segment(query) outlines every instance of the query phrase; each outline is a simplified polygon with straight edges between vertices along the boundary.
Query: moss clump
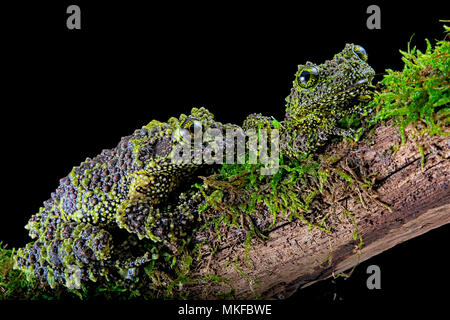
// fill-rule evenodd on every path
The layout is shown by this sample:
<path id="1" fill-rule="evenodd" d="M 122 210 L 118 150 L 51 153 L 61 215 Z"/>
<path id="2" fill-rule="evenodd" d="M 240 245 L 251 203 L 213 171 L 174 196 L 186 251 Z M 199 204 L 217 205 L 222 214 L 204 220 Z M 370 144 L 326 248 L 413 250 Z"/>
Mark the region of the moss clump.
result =
<path id="1" fill-rule="evenodd" d="M 405 128 L 410 124 L 419 135 L 450 134 L 445 128 L 449 124 L 450 116 L 450 109 L 448 105 L 450 101 L 449 91 L 450 87 L 449 79 L 450 65 L 449 59 L 450 53 L 450 43 L 446 39 L 439 41 L 433 47 L 430 41 L 426 40 L 427 47 L 424 53 L 414 47 L 412 49 L 408 43 L 407 51 L 400 51 L 403 56 L 404 67 L 402 71 L 394 71 L 389 69 L 381 82 L 384 86 L 383 90 L 375 96 L 369 104 L 377 110 L 374 122 L 378 122 L 392 118 L 399 129 L 404 144 L 405 140 Z M 447 39 L 450 31 L 449 27 L 444 25 Z"/>

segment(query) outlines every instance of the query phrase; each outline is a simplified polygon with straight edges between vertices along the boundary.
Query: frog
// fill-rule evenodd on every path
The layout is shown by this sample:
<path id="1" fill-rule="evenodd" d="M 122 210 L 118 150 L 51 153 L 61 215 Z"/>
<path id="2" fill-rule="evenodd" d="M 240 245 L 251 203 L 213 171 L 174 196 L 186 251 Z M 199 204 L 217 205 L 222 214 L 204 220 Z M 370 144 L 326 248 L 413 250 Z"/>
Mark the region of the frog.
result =
<path id="1" fill-rule="evenodd" d="M 199 214 L 199 207 L 204 201 L 200 192 L 190 187 L 190 183 L 207 164 L 203 162 L 187 161 L 196 150 L 195 133 L 207 129 L 240 129 L 238 125 L 222 124 L 214 119 L 214 115 L 204 108 L 193 108 L 190 115 L 181 114 L 178 118 L 172 117 L 166 122 L 152 121 L 129 136 L 123 137 L 115 148 L 103 150 L 99 155 L 73 168 L 35 215 L 31 217 L 26 226 L 33 241 L 17 251 L 14 257 L 16 268 L 24 271 L 28 278 L 34 277 L 52 287 L 61 284 L 69 288 L 76 284 L 104 279 L 120 283 L 134 282 L 145 265 L 163 263 L 161 257 L 168 252 L 176 254 L 188 240 Z M 322 146 L 333 136 L 351 136 L 355 134 L 351 130 L 339 128 L 339 120 L 348 115 L 365 112 L 360 102 L 367 102 L 371 95 L 371 82 L 375 73 L 367 62 L 367 54 L 363 47 L 348 43 L 344 49 L 330 60 L 320 64 L 306 63 L 298 67 L 290 94 L 286 99 L 286 114 L 284 120 L 278 122 L 272 117 L 255 114 L 249 115 L 242 125 L 243 130 L 253 129 L 280 130 L 282 156 L 295 157 L 303 153 L 312 153 Z M 202 139 L 200 149 L 210 147 L 216 140 Z M 184 153 L 181 157 L 177 156 L 180 151 Z"/>
<path id="2" fill-rule="evenodd" d="M 35 215 L 31 217 L 25 227 L 33 241 L 18 250 L 14 258 L 16 268 L 24 271 L 28 278 L 36 278 L 42 283 L 48 284 L 53 288 L 60 283 L 70 288 L 75 278 L 79 282 L 96 281 L 100 278 L 133 280 L 139 267 L 160 259 L 162 251 L 176 254 L 181 244 L 185 243 L 193 227 L 201 197 L 199 191 L 189 187 L 193 176 L 206 165 L 200 162 L 190 161 L 194 151 L 193 144 L 195 131 L 210 129 L 222 130 L 232 126 L 215 121 L 212 113 L 203 108 L 192 108 L 190 115 L 181 114 L 178 118 L 172 117 L 166 122 L 153 120 L 130 135 L 122 138 L 115 148 L 105 149 L 94 158 L 88 158 L 59 181 L 59 185 Z M 212 142 L 205 138 L 200 145 L 200 150 Z M 187 150 L 189 157 L 176 155 L 181 151 Z"/>
<path id="3" fill-rule="evenodd" d="M 309 61 L 298 66 L 290 93 L 286 98 L 285 118 L 278 122 L 272 117 L 256 114 L 249 115 L 244 122 L 243 127 L 247 130 L 258 126 L 270 130 L 276 127 L 281 131 L 281 144 L 280 148 L 286 157 L 295 158 L 304 153 L 309 154 L 313 153 L 326 144 L 333 137 L 337 136 L 355 139 L 357 134 L 354 129 L 340 127 L 340 120 L 353 114 L 364 115 L 369 111 L 364 107 L 372 98 L 374 87 L 371 83 L 375 75 L 375 71 L 368 63 L 368 55 L 365 49 L 359 45 L 348 43 L 341 52 L 334 55 L 332 59 L 326 61 L 321 64 L 316 64 Z"/>

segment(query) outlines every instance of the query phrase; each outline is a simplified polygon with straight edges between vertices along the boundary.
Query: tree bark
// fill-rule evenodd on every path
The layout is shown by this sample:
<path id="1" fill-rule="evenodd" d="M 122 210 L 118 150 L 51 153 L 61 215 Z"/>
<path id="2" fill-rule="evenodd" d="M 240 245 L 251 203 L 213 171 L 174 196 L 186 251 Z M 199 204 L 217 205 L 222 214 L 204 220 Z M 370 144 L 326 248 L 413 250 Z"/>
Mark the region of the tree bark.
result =
<path id="1" fill-rule="evenodd" d="M 390 206 L 391 210 L 373 201 L 369 203 L 362 203 L 353 197 L 349 197 L 342 202 L 342 206 L 349 210 L 353 215 L 364 244 L 360 250 L 354 251 L 360 240 L 353 237 L 355 228 L 350 219 L 344 219 L 335 225 L 333 232 L 328 233 L 315 228 L 309 231 L 305 224 L 299 221 L 289 221 L 285 218 L 278 219 L 276 226 L 270 233 L 267 240 L 254 239 L 248 256 L 253 267 L 246 263 L 240 263 L 238 268 L 229 262 L 231 257 L 240 257 L 239 261 L 245 261 L 245 244 L 242 238 L 233 239 L 234 235 L 222 242 L 216 253 L 210 260 L 202 259 L 194 265 L 199 276 L 211 273 L 230 280 L 229 285 L 217 282 L 193 284 L 190 297 L 214 299 L 217 293 L 230 291 L 230 284 L 234 289 L 234 299 L 253 299 L 257 296 L 267 299 L 273 298 L 280 299 L 286 298 L 297 290 L 345 271 L 363 261 L 407 240 L 450 222 L 450 194 L 449 190 L 450 154 L 450 141 L 448 136 L 438 136 L 424 137 L 420 142 L 424 146 L 425 166 L 421 166 L 422 158 L 416 143 L 408 139 L 405 145 L 401 146 L 397 128 L 382 126 L 375 131 L 375 136 L 364 140 L 350 147 L 347 142 L 328 147 L 328 154 L 342 152 L 346 154 L 340 161 L 341 165 L 350 159 L 367 167 L 369 174 L 376 174 L 375 191 L 380 201 Z M 400 147 L 396 152 L 392 152 L 395 145 Z M 324 210 L 336 210 L 330 207 Z"/>

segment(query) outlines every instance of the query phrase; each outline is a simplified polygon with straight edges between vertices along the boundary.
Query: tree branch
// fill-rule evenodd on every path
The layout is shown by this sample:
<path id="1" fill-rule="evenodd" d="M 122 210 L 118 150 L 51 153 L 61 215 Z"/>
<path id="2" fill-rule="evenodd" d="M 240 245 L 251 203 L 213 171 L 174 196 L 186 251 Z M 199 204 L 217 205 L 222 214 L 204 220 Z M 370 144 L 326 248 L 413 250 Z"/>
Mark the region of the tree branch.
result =
<path id="1" fill-rule="evenodd" d="M 375 132 L 375 137 L 360 142 L 353 147 L 346 143 L 329 146 L 327 154 L 345 153 L 339 164 L 343 167 L 350 162 L 366 169 L 366 174 L 376 177 L 374 189 L 378 197 L 366 202 L 367 196 L 353 197 L 343 197 L 338 207 L 330 205 L 323 210 L 323 214 L 335 220 L 332 233 L 328 233 L 315 228 L 309 231 L 301 221 L 290 221 L 286 218 L 278 218 L 276 227 L 271 230 L 268 240 L 253 239 L 249 257 L 251 264 L 245 262 L 246 246 L 242 234 L 230 234 L 221 244 L 213 258 L 206 263 L 202 258 L 194 264 L 193 269 L 199 276 L 211 273 L 230 280 L 228 284 L 221 282 L 195 283 L 191 285 L 190 291 L 193 298 L 215 298 L 217 293 L 230 291 L 230 286 L 234 288 L 234 297 L 240 299 L 251 299 L 257 296 L 264 298 L 286 298 L 297 290 L 345 271 L 363 261 L 407 240 L 450 222 L 450 194 L 449 190 L 450 152 L 448 136 L 438 136 L 426 137 L 420 143 L 425 145 L 425 167 L 421 167 L 421 156 L 416 142 L 408 140 L 404 146 L 400 146 L 400 138 L 395 127 L 381 126 Z M 364 243 L 359 250 L 358 246 L 360 239 L 355 237 L 355 225 Z M 229 260 L 237 256 L 241 262 L 238 266 Z M 389 204 L 391 211 L 385 206 L 381 203 Z M 344 212 L 352 213 L 342 218 Z M 399 147 L 395 153 L 395 146 Z"/>

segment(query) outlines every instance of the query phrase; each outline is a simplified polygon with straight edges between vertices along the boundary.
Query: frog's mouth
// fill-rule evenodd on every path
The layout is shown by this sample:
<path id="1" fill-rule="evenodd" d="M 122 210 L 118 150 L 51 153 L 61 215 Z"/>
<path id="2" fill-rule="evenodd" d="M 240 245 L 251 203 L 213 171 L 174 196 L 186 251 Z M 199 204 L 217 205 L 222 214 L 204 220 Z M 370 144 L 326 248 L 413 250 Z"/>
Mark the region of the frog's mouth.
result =
<path id="1" fill-rule="evenodd" d="M 354 83 L 350 85 L 345 88 L 345 91 L 351 90 L 357 87 L 363 86 L 364 85 L 369 84 L 369 78 L 363 78 L 365 79 L 361 79 Z"/>

